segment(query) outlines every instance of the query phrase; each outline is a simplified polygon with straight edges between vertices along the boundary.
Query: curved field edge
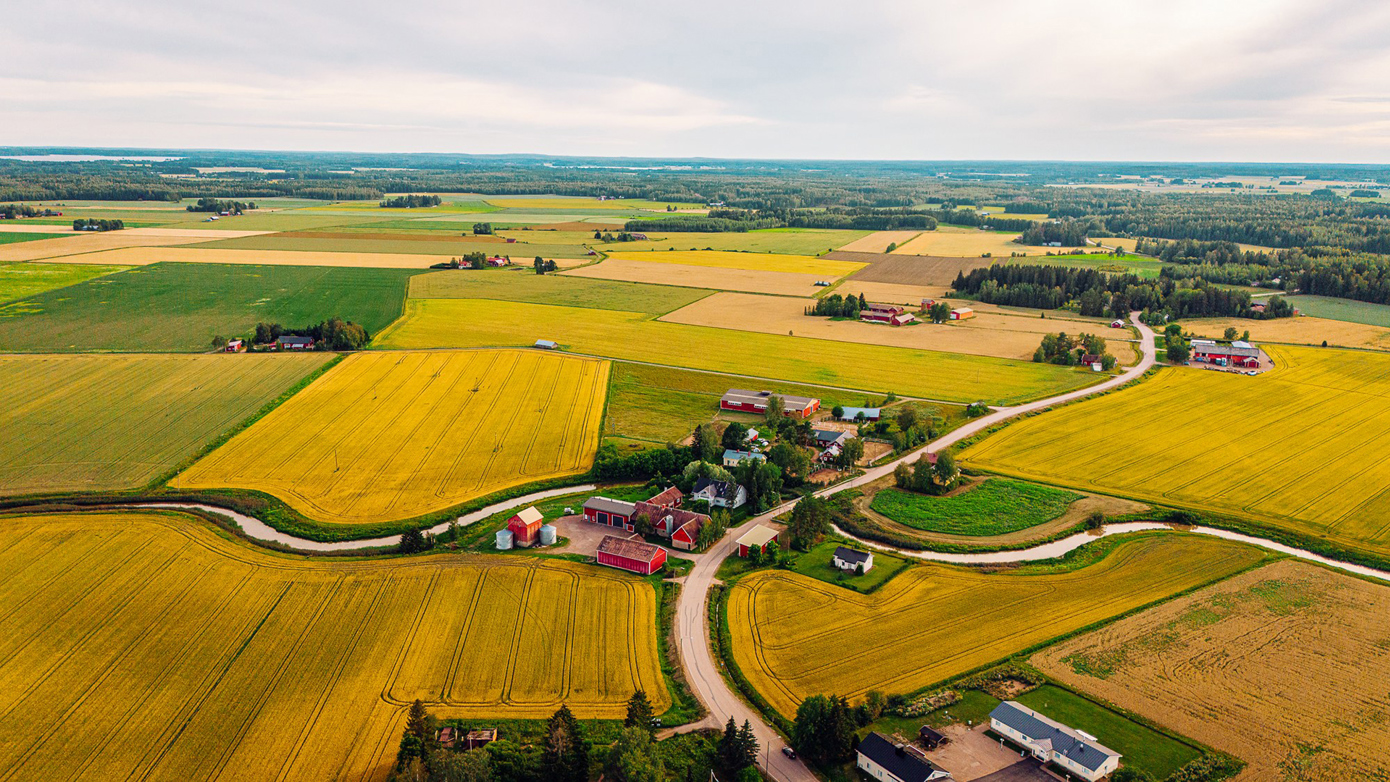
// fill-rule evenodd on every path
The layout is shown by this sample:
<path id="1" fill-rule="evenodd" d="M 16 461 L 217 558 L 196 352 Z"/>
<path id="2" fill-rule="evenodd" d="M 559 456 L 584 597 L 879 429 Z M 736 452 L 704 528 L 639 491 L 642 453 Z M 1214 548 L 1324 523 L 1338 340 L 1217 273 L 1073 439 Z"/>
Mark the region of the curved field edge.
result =
<path id="1" fill-rule="evenodd" d="M 726 605 L 719 610 L 721 649 L 737 684 L 758 697 L 749 699 L 762 711 L 781 714 L 784 720 L 802 697 L 820 692 L 859 697 L 870 688 L 903 695 L 922 691 L 1035 650 L 1078 632 L 1095 628 L 1276 558 L 1260 549 L 1223 541 L 1216 545 L 1180 533 L 1141 533 L 1108 540 L 1078 550 L 1059 561 L 982 574 L 981 571 L 951 566 L 919 565 L 900 574 L 876 595 L 863 595 L 800 577 L 790 578 L 783 571 L 760 570 L 739 579 L 727 589 Z M 1153 556 L 1151 548 L 1205 551 L 1227 561 L 1220 567 L 1215 561 L 1198 566 L 1178 562 L 1190 571 L 1185 582 L 1169 578 L 1149 591 L 1120 599 L 1112 613 L 1082 618 L 1056 632 L 1009 627 L 1007 621 L 1042 623 L 1056 619 L 1034 602 L 1016 609 L 1033 615 L 1033 620 L 1009 619 L 996 628 L 982 621 L 938 590 L 932 603 L 951 604 L 955 614 L 943 615 L 941 623 L 920 616 L 924 604 L 899 593 L 905 587 L 930 578 L 975 580 L 988 585 L 993 579 L 1016 579 L 1020 577 L 1051 582 L 1046 591 L 1050 595 L 1062 583 L 1106 573 L 1134 558 L 1136 549 L 1146 557 Z M 881 678 L 870 681 L 864 666 L 835 653 L 828 657 L 794 638 L 796 632 L 830 634 L 824 615 L 814 621 L 814 631 L 793 630 L 793 636 L 777 641 L 764 638 L 767 624 L 747 620 L 749 581 L 767 580 L 768 576 L 797 581 L 798 586 L 840 600 L 876 603 L 896 601 L 887 613 L 875 613 L 874 626 L 881 628 L 906 612 L 921 631 L 908 632 L 885 645 L 873 646 L 861 635 L 855 646 L 873 654 L 875 660 L 889 660 Z M 798 659 L 831 660 L 821 667 L 855 665 L 855 685 L 840 686 L 831 680 L 802 685 L 803 673 L 770 670 L 765 662 L 770 653 L 790 653 Z M 973 643 L 945 657 L 942 648 L 959 637 L 946 626 L 954 622 L 971 622 L 991 633 L 984 649 Z M 911 656 L 915 647 L 934 649 L 932 660 L 913 667 L 903 659 Z M 786 622 L 781 613 L 794 607 L 784 599 L 777 606 L 778 615 L 768 622 Z M 844 612 L 832 610 L 831 613 L 843 620 Z M 931 635 L 931 641 L 924 644 L 923 632 Z M 833 629 L 843 639 L 842 626 Z"/>
<path id="2" fill-rule="evenodd" d="M 1012 403 L 1084 388 L 1106 379 L 1098 374 L 1031 362 L 741 331 L 732 342 L 729 329 L 669 323 L 652 319 L 642 313 L 477 299 L 409 299 L 405 316 L 377 335 L 371 347 L 381 349 L 493 348 L 526 347 L 541 339 L 555 340 L 566 350 L 577 354 L 789 381 L 893 393 L 948 402 L 973 402 L 983 399 L 1001 403 Z"/>
<path id="3" fill-rule="evenodd" d="M 184 777 L 219 772 L 233 778 L 298 777 L 385 776 L 409 701 L 422 697 L 442 716 L 545 717 L 564 699 L 581 717 L 620 717 L 631 688 L 646 688 L 660 711 L 669 706 L 658 665 L 656 598 L 644 580 L 586 565 L 529 557 L 435 555 L 380 561 L 313 561 L 239 545 L 178 514 L 146 513 L 4 518 L 0 523 L 0 591 L 9 607 L 0 644 L 11 650 L 0 670 L 13 743 L 0 750 L 0 768 L 26 775 L 40 767 L 68 778 L 127 775 L 141 768 Z M 99 730 L 109 741 L 87 742 L 90 730 Z"/>

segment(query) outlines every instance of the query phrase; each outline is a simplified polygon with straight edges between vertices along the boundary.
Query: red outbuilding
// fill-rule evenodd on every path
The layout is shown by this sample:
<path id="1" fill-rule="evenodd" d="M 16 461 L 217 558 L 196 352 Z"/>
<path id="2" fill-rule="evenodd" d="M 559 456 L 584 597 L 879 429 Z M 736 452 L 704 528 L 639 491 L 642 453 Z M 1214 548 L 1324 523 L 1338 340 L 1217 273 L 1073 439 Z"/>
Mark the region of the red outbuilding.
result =
<path id="1" fill-rule="evenodd" d="M 600 564 L 643 575 L 649 575 L 661 569 L 666 562 L 666 550 L 658 546 L 637 540 L 619 538 L 612 536 L 604 536 L 597 550 L 597 560 Z"/>
<path id="2" fill-rule="evenodd" d="M 507 524 L 507 529 L 513 533 L 515 545 L 525 547 L 533 546 L 538 538 L 539 530 L 543 523 L 542 513 L 533 506 L 521 511 L 510 519 Z"/>

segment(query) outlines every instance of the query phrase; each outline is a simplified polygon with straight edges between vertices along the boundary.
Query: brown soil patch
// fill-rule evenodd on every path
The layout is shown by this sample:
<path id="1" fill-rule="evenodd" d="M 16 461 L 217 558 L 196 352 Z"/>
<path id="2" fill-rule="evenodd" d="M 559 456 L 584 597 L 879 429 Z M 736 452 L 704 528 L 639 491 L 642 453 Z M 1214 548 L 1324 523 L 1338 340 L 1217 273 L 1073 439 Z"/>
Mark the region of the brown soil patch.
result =
<path id="1" fill-rule="evenodd" d="M 813 283 L 828 278 L 822 275 L 721 268 L 609 258 L 600 263 L 566 272 L 567 275 L 613 280 L 703 288 L 719 290 L 774 294 L 785 296 L 808 296 L 819 289 Z M 803 307 L 807 303 L 803 300 L 793 300 Z"/>
<path id="2" fill-rule="evenodd" d="M 861 466 L 868 466 L 878 459 L 891 453 L 892 451 L 892 445 L 888 443 L 869 440 L 865 440 L 863 444 L 864 446 L 864 457 L 857 462 Z"/>
<path id="3" fill-rule="evenodd" d="M 1221 338 L 1228 327 L 1235 328 L 1239 334 L 1249 329 L 1253 341 L 1279 342 L 1297 344 L 1320 345 L 1324 340 L 1331 346 L 1390 350 L 1390 330 L 1384 327 L 1305 316 L 1268 320 L 1253 320 L 1240 318 L 1196 319 L 1182 322 L 1184 329 L 1201 336 Z"/>
<path id="4" fill-rule="evenodd" d="M 254 235 L 262 232 L 211 231 L 204 229 L 176 229 L 144 228 L 82 234 L 78 236 L 67 236 L 51 239 L 0 245 L 0 262 L 37 260 L 94 253 L 115 249 L 149 247 L 195 243 L 212 238 L 234 238 L 239 235 Z M 119 263 L 123 265 L 142 265 L 142 262 L 92 261 L 81 259 L 81 263 Z"/>
<path id="5" fill-rule="evenodd" d="M 1390 779 L 1390 698 L 1386 683 L 1390 681 L 1390 588 L 1294 560 L 1282 560 L 1122 620 L 1102 629 L 1063 642 L 1033 656 L 1031 662 L 1050 676 L 1249 762 L 1239 781 Z"/>
<path id="6" fill-rule="evenodd" d="M 835 252 L 826 254 L 825 258 L 866 263 L 871 265 L 852 276 L 852 280 L 862 282 L 879 282 L 929 286 L 950 286 L 958 274 L 983 266 L 989 266 L 992 259 L 972 258 L 916 256 L 901 254 L 882 254 Z"/>
<path id="7" fill-rule="evenodd" d="M 843 471 L 831 468 L 819 468 L 806 477 L 806 482 L 821 485 L 825 485 L 833 482 L 837 480 L 845 474 Z"/>
<path id="8" fill-rule="evenodd" d="M 849 243 L 837 249 L 847 252 L 888 253 L 888 244 L 902 245 L 919 235 L 922 231 L 914 230 L 886 230 L 875 232 Z"/>

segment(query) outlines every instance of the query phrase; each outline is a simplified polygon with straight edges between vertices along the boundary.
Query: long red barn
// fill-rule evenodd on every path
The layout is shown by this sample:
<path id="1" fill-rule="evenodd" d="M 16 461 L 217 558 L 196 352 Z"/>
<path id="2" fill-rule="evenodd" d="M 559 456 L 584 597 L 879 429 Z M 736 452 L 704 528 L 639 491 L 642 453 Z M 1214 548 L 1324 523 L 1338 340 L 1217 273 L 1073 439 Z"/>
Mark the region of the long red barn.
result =
<path id="1" fill-rule="evenodd" d="M 641 575 L 649 575 L 661 569 L 666 561 L 666 551 L 662 547 L 636 540 L 605 536 L 597 549 L 597 560 L 599 564 L 621 569 Z"/>

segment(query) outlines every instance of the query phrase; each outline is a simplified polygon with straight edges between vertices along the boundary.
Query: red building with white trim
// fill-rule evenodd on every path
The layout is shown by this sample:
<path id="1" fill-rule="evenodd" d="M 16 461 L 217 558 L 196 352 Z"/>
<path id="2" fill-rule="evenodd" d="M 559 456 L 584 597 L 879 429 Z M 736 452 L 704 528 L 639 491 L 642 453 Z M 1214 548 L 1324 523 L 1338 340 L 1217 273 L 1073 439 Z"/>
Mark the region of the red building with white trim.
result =
<path id="1" fill-rule="evenodd" d="M 725 410 L 761 414 L 765 414 L 768 406 L 768 400 L 773 396 L 778 396 L 783 401 L 783 416 L 794 416 L 800 418 L 808 418 L 820 409 L 820 399 L 777 394 L 767 391 L 757 391 L 738 389 L 730 389 L 721 398 L 720 407 Z"/>
<path id="2" fill-rule="evenodd" d="M 895 326 L 900 326 L 915 320 L 915 316 L 907 312 L 905 307 L 887 304 L 869 303 L 865 309 L 861 310 L 860 317 L 863 322 L 884 323 Z"/>
<path id="3" fill-rule="evenodd" d="M 597 563 L 642 575 L 649 575 L 661 569 L 666 561 L 666 551 L 662 547 L 636 540 L 618 538 L 614 536 L 604 536 L 597 550 Z"/>

